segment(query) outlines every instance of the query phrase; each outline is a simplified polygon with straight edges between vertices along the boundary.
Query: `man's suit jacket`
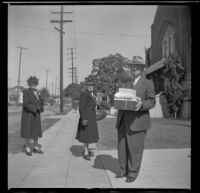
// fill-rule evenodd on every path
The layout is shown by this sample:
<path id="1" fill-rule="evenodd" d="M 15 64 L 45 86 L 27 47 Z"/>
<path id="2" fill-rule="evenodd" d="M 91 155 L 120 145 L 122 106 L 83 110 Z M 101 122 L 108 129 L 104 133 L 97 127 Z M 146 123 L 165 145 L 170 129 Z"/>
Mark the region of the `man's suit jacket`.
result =
<path id="1" fill-rule="evenodd" d="M 122 88 L 131 88 L 136 90 L 136 95 L 141 98 L 143 104 L 140 110 L 139 111 L 121 110 L 118 111 L 117 119 L 116 124 L 116 128 L 119 128 L 122 118 L 124 118 L 126 123 L 126 124 L 130 125 L 130 130 L 133 131 L 145 131 L 151 128 L 150 117 L 149 110 L 155 106 L 155 91 L 153 82 L 150 80 L 146 79 L 146 77 L 144 71 L 141 75 L 141 76 L 136 85 L 133 86 L 133 81 L 131 81 L 122 86 L 124 87 Z"/>

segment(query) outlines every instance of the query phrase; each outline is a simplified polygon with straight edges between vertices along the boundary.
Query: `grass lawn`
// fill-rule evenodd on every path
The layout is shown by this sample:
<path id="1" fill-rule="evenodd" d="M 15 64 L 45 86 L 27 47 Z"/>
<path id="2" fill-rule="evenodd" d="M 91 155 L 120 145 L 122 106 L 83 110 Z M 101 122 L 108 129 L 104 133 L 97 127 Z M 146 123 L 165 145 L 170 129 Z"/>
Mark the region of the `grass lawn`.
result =
<path id="1" fill-rule="evenodd" d="M 191 146 L 191 139 L 190 141 L 191 133 L 191 128 L 190 121 L 180 120 L 169 119 L 159 118 L 152 118 L 151 121 L 151 127 L 152 129 L 147 132 L 147 134 L 145 142 L 145 149 L 154 149 L 175 148 L 190 148 Z M 107 118 L 98 122 L 98 126 L 100 139 L 98 145 L 97 144 L 98 149 L 102 150 L 115 149 L 117 148 L 117 131 L 115 128 L 116 118 Z"/>
<path id="2" fill-rule="evenodd" d="M 24 144 L 24 140 L 25 139 L 21 138 L 20 133 L 22 131 L 18 130 L 16 132 L 12 133 L 11 132 L 8 136 L 8 153 L 17 153 L 21 151 Z M 61 119 L 59 118 L 49 118 L 51 119 L 45 118 L 47 119 L 44 119 L 41 123 L 42 132 L 44 132 L 52 126 L 58 121 Z M 63 110 L 65 111 L 61 114 L 66 114 L 70 111 L 68 110 Z M 61 113 L 57 113 L 58 116 Z"/>

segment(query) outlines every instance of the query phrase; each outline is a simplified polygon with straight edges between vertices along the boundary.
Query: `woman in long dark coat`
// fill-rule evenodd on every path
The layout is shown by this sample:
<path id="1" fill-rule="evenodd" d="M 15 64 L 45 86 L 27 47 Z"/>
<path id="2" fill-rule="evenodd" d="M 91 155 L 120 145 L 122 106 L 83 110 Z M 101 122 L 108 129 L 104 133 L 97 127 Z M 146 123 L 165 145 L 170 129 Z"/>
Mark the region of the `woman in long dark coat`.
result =
<path id="1" fill-rule="evenodd" d="M 28 89 L 24 89 L 23 94 L 23 107 L 22 111 L 21 128 L 21 137 L 25 139 L 25 143 L 24 150 L 27 155 L 31 156 L 32 152 L 42 154 L 43 152 L 40 148 L 39 144 L 38 143 L 38 137 L 42 137 L 41 124 L 40 112 L 43 112 L 43 102 L 41 98 L 38 94 L 36 90 L 36 86 L 38 85 L 38 80 L 35 76 L 31 77 L 27 80 L 29 88 Z M 33 144 L 31 144 L 31 141 L 33 141 Z"/>
<path id="2" fill-rule="evenodd" d="M 97 143 L 99 138 L 97 125 L 96 118 L 96 112 L 95 110 L 96 106 L 96 102 L 94 97 L 93 96 L 93 92 L 92 92 L 94 87 L 92 82 L 86 82 L 86 86 L 84 90 L 81 92 L 79 100 L 79 109 L 80 117 L 78 125 L 78 131 L 77 129 L 76 139 L 84 144 L 84 149 L 83 156 L 86 160 L 90 160 L 91 153 L 89 150 L 89 144 L 92 143 Z"/>

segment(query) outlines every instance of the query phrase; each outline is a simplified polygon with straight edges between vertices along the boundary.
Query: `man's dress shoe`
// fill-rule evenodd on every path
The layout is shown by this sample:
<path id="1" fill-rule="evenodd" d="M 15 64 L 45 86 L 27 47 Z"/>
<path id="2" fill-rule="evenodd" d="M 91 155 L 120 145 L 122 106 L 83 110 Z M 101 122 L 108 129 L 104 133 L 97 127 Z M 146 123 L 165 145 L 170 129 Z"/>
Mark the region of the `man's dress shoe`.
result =
<path id="1" fill-rule="evenodd" d="M 90 159 L 91 161 L 90 156 L 89 154 L 85 154 L 83 151 L 82 155 L 83 153 L 83 157 L 84 159 L 89 161 Z"/>
<path id="2" fill-rule="evenodd" d="M 92 158 L 94 155 L 95 154 L 91 151 L 89 151 L 89 154 Z"/>
<path id="3" fill-rule="evenodd" d="M 44 153 L 40 148 L 39 150 L 34 148 L 33 149 L 33 153 L 43 154 Z"/>

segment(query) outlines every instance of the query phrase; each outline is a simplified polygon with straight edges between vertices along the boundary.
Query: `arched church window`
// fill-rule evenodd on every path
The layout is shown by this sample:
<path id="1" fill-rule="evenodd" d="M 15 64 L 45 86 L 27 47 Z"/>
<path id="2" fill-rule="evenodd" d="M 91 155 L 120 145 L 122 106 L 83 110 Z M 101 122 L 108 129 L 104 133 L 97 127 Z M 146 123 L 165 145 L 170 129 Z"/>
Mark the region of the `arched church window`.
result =
<path id="1" fill-rule="evenodd" d="M 175 32 L 174 28 L 170 25 L 169 25 L 166 30 L 165 33 L 163 40 L 162 47 L 162 56 L 163 58 L 167 58 L 169 56 L 170 52 L 171 54 L 175 52 Z"/>

